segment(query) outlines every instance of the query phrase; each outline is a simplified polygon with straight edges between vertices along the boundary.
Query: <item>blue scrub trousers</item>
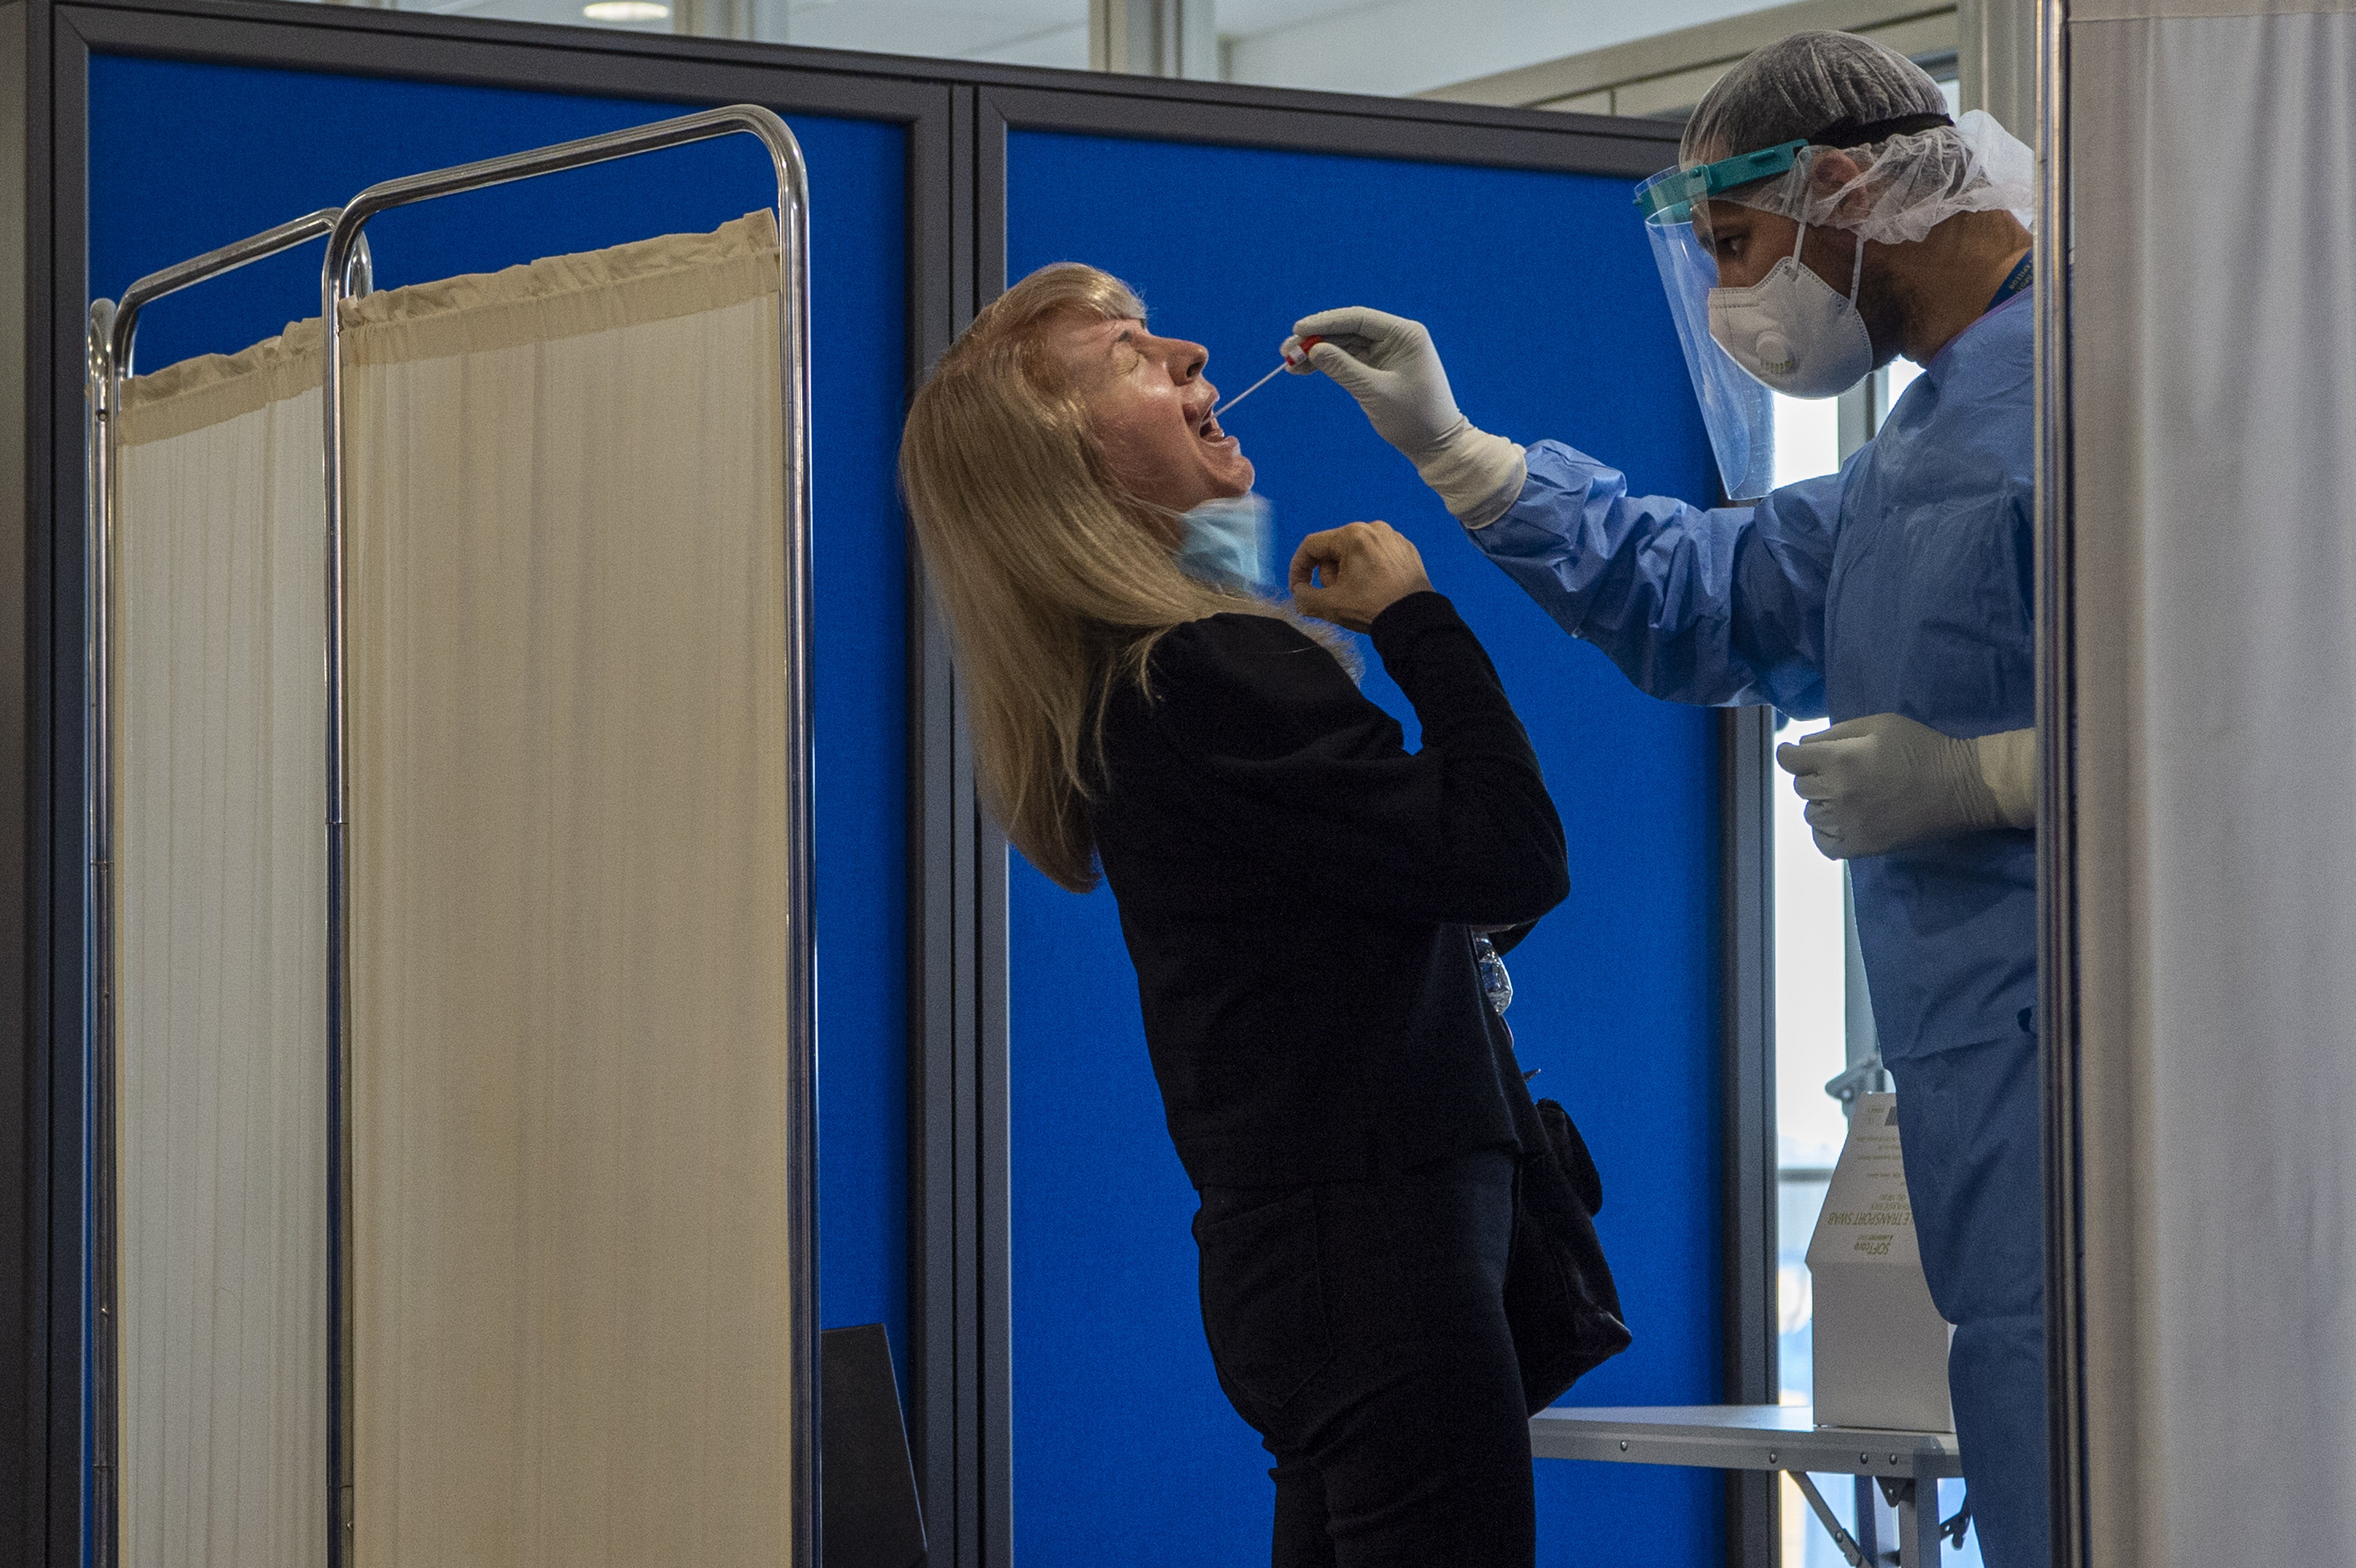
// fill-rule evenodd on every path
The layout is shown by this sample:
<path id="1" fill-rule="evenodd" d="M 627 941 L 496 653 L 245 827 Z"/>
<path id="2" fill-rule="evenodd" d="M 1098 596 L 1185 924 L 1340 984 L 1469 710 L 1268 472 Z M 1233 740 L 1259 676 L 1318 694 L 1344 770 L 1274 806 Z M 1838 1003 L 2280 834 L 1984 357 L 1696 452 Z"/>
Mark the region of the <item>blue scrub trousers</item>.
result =
<path id="1" fill-rule="evenodd" d="M 2036 1036 L 2025 1035 L 1888 1063 L 1896 1085 L 1902 1154 L 1924 1270 L 1933 1303 L 1954 1329 L 1949 1365 L 1951 1397 L 1973 1514 L 1986 1568 L 2043 1568 L 2050 1561 L 2043 1294 L 2040 1082 Z"/>

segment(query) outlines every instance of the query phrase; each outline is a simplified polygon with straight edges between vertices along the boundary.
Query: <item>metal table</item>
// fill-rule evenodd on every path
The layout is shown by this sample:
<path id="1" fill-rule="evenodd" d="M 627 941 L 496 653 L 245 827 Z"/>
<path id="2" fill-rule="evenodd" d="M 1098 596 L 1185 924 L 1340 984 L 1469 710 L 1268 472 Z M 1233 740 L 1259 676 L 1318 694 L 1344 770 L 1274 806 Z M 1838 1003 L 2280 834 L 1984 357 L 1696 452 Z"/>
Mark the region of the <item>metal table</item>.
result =
<path id="1" fill-rule="evenodd" d="M 1940 1543 L 1936 1481 L 1963 1475 L 1954 1434 L 1816 1426 L 1809 1406 L 1732 1405 L 1728 1406 L 1548 1408 L 1531 1419 L 1533 1452 L 1538 1457 L 1790 1473 L 1853 1568 L 1880 1568 L 1885 1560 L 1870 1536 L 1863 1543 L 1840 1527 L 1808 1474 L 1849 1474 L 1859 1477 L 1860 1501 L 1869 1477 L 1897 1514 L 1900 1539 L 1897 1561 L 1906 1568 L 1936 1568 Z M 1922 1531 L 1918 1497 L 1928 1501 L 1933 1529 Z M 1872 1518 L 1869 1509 L 1859 1508 L 1860 1522 Z"/>

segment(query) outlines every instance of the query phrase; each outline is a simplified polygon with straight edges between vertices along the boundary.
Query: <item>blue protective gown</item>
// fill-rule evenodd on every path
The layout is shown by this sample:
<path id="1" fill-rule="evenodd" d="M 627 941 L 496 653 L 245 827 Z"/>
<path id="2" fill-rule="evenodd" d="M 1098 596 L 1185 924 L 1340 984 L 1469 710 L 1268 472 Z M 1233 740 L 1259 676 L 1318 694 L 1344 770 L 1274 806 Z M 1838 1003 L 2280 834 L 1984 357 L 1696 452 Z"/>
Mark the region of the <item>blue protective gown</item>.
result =
<path id="1" fill-rule="evenodd" d="M 1470 537 L 1569 632 L 1600 647 L 1644 691 L 1701 705 L 1771 703 L 1791 715 L 1847 720 L 1895 711 L 1951 736 L 1974 737 L 2032 725 L 2033 311 L 2024 293 L 1988 312 L 1943 349 L 1901 397 L 1878 435 L 1834 475 L 1783 487 L 1753 507 L 1704 511 L 1669 498 L 1628 496 L 1623 475 L 1556 442 L 1528 449 L 1529 478 L 1509 513 Z M 2023 1568 L 2047 1561 L 2038 1101 L 2033 835 L 2000 829 L 1850 862 L 1858 931 L 1882 1051 L 1898 1084 L 1902 1145 L 1927 1278 L 1942 1315 L 1955 1325 L 1950 1382 L 1976 1525 L 1988 1568 Z"/>

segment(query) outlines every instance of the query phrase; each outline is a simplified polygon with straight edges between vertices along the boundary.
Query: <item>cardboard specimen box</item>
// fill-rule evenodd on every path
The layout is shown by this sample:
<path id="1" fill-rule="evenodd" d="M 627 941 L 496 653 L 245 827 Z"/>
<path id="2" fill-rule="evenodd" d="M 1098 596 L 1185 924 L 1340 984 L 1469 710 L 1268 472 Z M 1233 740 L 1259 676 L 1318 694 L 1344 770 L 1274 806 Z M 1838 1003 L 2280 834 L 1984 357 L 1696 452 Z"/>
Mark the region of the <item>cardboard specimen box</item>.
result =
<path id="1" fill-rule="evenodd" d="M 1818 1425 L 1947 1433 L 1954 1429 L 1945 1368 L 1952 1328 L 1938 1316 L 1925 1283 L 1902 1164 L 1893 1093 L 1860 1095 L 1806 1257 L 1812 1278 L 1815 1414 Z"/>

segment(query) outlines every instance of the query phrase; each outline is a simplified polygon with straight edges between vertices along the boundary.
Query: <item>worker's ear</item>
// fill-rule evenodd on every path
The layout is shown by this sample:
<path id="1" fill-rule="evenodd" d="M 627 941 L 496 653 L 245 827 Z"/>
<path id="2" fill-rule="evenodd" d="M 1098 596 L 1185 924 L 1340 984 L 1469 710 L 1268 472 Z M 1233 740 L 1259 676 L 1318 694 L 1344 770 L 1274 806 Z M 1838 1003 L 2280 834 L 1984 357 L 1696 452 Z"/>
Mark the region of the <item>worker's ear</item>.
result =
<path id="1" fill-rule="evenodd" d="M 1839 197 L 1839 202 L 1834 216 L 1845 216 L 1863 209 L 1870 202 L 1870 194 L 1858 184 L 1864 168 L 1849 151 L 1835 148 L 1818 148 L 1811 155 L 1808 178 L 1812 203 Z"/>
<path id="2" fill-rule="evenodd" d="M 1829 194 L 1855 179 L 1860 172 L 1860 165 L 1850 150 L 1818 146 L 1810 154 L 1810 180 L 1812 190 L 1816 194 Z"/>

